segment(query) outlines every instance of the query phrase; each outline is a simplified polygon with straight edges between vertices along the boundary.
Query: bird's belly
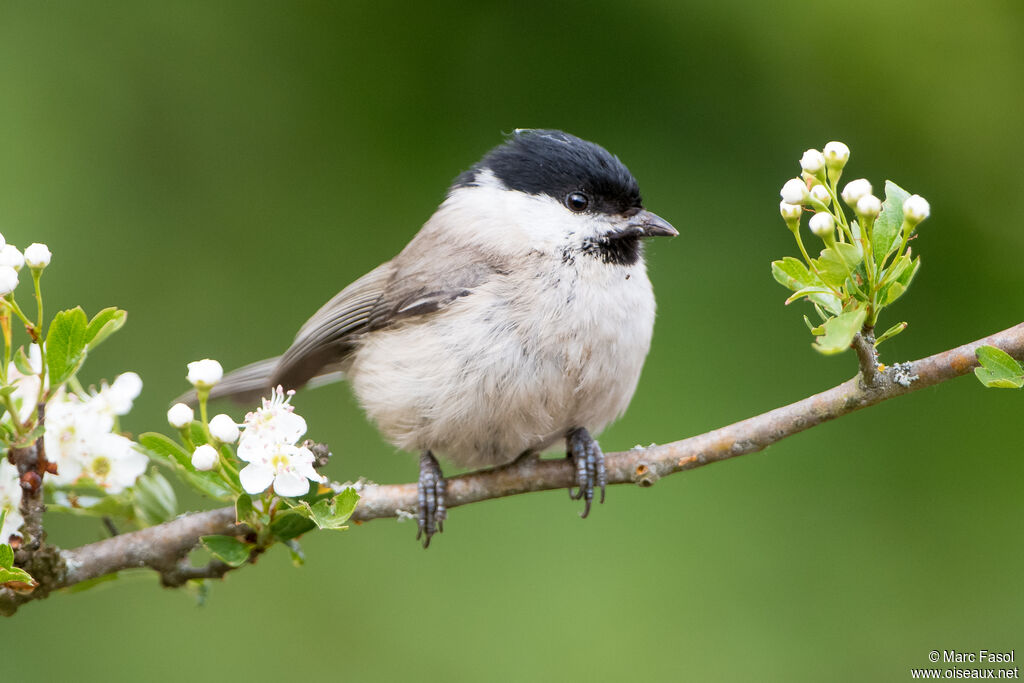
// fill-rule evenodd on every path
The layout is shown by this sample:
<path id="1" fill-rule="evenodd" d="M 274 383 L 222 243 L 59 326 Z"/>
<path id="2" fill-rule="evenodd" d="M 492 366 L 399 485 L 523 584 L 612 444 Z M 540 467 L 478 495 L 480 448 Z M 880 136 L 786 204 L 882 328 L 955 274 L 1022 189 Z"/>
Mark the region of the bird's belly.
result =
<path id="1" fill-rule="evenodd" d="M 348 375 L 358 400 L 384 435 L 400 448 L 413 451 L 429 449 L 465 467 L 505 464 L 527 451 L 542 451 L 557 443 L 571 427 L 584 427 L 596 433 L 625 410 L 636 386 L 650 342 L 654 304 L 645 274 L 641 281 L 612 297 L 574 287 L 546 290 L 533 297 L 510 297 L 506 291 L 480 292 L 460 300 L 428 322 L 414 321 L 367 335 L 354 357 Z"/>

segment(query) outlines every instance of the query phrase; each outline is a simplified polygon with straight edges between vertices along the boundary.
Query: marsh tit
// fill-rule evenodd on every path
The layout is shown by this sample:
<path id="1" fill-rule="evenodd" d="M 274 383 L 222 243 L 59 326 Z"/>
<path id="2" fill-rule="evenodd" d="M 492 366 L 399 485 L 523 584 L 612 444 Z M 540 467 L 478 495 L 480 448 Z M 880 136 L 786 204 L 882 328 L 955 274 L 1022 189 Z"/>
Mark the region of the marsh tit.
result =
<path id="1" fill-rule="evenodd" d="M 643 207 L 637 181 L 619 159 L 601 147 L 558 130 L 518 130 L 455 180 L 439 208 L 397 256 L 350 284 L 311 317 L 282 356 L 255 363 L 228 375 L 214 390 L 213 396 L 255 396 L 278 384 L 289 390 L 344 375 L 370 420 L 398 448 L 420 453 L 418 532 L 426 547 L 446 519 L 445 484 L 435 453 L 463 467 L 499 466 L 547 449 L 563 438 L 576 475 L 571 497 L 583 500 L 586 518 L 597 488 L 603 503 L 606 477 L 602 451 L 592 436 L 627 410 L 651 342 L 656 307 L 644 260 L 644 238 L 679 234 L 669 223 Z"/>

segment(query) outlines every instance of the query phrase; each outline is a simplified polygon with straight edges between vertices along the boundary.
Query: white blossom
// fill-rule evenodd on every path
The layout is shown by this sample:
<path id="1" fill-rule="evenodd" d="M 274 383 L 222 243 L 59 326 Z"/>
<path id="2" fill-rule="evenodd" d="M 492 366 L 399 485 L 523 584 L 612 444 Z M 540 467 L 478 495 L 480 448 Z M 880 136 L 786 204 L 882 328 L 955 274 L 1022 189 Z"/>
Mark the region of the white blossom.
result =
<path id="1" fill-rule="evenodd" d="M 305 420 L 295 413 L 290 403 L 291 391 L 286 398 L 282 387 L 276 387 L 270 399 L 264 398 L 260 408 L 246 416 L 237 451 L 238 457 L 249 464 L 240 471 L 239 476 L 243 489 L 252 494 L 261 493 L 272 485 L 276 494 L 283 496 L 299 496 L 308 492 L 310 480 L 320 482 L 326 480 L 313 469 L 314 456 L 309 448 L 294 445 L 306 430 Z"/>
<path id="2" fill-rule="evenodd" d="M 0 296 L 6 295 L 12 292 L 18 285 L 18 272 L 12 267 L 0 265 Z"/>
<path id="3" fill-rule="evenodd" d="M 212 445 L 204 444 L 197 447 L 192 456 L 191 461 L 196 470 L 203 471 L 208 471 L 213 469 L 218 461 L 219 455 L 217 450 Z"/>
<path id="4" fill-rule="evenodd" d="M 5 244 L 0 250 L 0 266 L 7 266 L 12 268 L 18 272 L 23 266 L 25 262 L 23 255 L 17 248 L 10 244 Z"/>
<path id="5" fill-rule="evenodd" d="M 170 425 L 178 429 L 184 428 L 191 424 L 194 418 L 194 413 L 191 407 L 183 403 L 176 403 L 167 411 L 167 419 Z"/>
<path id="6" fill-rule="evenodd" d="M 112 432 L 115 424 L 115 407 L 104 392 L 84 397 L 62 390 L 47 403 L 44 442 L 48 458 L 57 464 L 58 470 L 52 481 L 59 485 L 73 485 L 84 479 L 90 480 L 108 493 L 115 494 L 134 484 L 135 480 L 144 472 L 148 464 L 147 458 L 130 439 Z"/>
<path id="7" fill-rule="evenodd" d="M 221 365 L 218 361 L 209 359 L 198 360 L 187 364 L 188 369 L 187 378 L 190 383 L 197 388 L 209 388 L 217 384 L 223 378 L 223 369 Z"/>
<path id="8" fill-rule="evenodd" d="M 930 206 L 926 199 L 916 194 L 909 196 L 904 202 L 903 207 L 904 220 L 911 225 L 916 225 L 930 216 Z"/>
<path id="9" fill-rule="evenodd" d="M 19 529 L 25 521 L 20 512 L 20 506 L 22 494 L 18 472 L 16 467 L 4 457 L 0 459 L 0 511 L 6 511 L 6 516 L 3 524 L 0 528 L 0 543 L 7 543 L 12 535 L 19 535 Z"/>
<path id="10" fill-rule="evenodd" d="M 209 429 L 212 436 L 223 443 L 233 443 L 239 438 L 240 432 L 238 426 L 231 417 L 225 414 L 218 414 L 211 419 L 209 423 Z"/>
<path id="11" fill-rule="evenodd" d="M 30 268 L 44 268 L 50 263 L 52 255 L 50 251 L 46 245 L 41 243 L 34 243 L 25 248 L 24 257 L 25 261 Z"/>
<path id="12" fill-rule="evenodd" d="M 798 178 L 792 178 L 784 184 L 780 192 L 780 196 L 786 203 L 800 205 L 806 202 L 808 194 L 806 183 L 802 180 Z"/>
<path id="13" fill-rule="evenodd" d="M 108 386 L 104 384 L 96 397 L 106 402 L 110 410 L 116 415 L 125 415 L 131 410 L 134 401 L 142 391 L 142 381 L 139 375 L 133 372 L 127 372 L 118 376 L 112 384 Z"/>
<path id="14" fill-rule="evenodd" d="M 863 178 L 852 181 L 846 185 L 841 194 L 842 198 L 849 206 L 853 207 L 861 197 L 871 194 L 872 188 L 870 182 Z"/>
<path id="15" fill-rule="evenodd" d="M 859 216 L 868 216 L 873 217 L 878 216 L 881 210 L 881 202 L 878 198 L 871 194 L 867 194 L 859 198 L 856 203 L 855 210 Z"/>
<path id="16" fill-rule="evenodd" d="M 831 214 L 824 212 L 817 212 L 809 221 L 809 227 L 812 233 L 819 237 L 824 238 L 828 235 L 833 234 L 835 223 Z"/>
<path id="17" fill-rule="evenodd" d="M 0 235 L 0 249 L 2 249 L 5 245 L 6 247 L 6 241 L 3 235 L 1 233 Z"/>
<path id="18" fill-rule="evenodd" d="M 824 146 L 823 153 L 826 165 L 831 169 L 842 169 L 846 164 L 850 156 L 850 149 L 846 144 L 836 141 L 831 141 Z"/>
<path id="19" fill-rule="evenodd" d="M 825 165 L 825 158 L 821 151 L 814 149 L 809 149 L 805 151 L 800 160 L 800 164 L 803 171 L 811 175 L 815 175 L 823 169 Z"/>

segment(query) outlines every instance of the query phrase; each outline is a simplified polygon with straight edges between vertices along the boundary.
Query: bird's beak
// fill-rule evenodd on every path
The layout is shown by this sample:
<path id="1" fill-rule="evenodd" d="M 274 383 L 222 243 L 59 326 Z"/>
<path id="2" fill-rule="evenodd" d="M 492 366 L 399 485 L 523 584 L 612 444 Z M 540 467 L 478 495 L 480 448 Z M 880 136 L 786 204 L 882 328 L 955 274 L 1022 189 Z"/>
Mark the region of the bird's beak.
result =
<path id="1" fill-rule="evenodd" d="M 659 236 L 674 237 L 679 235 L 678 231 L 668 222 L 654 213 L 647 210 L 642 210 L 629 218 L 628 228 L 634 230 L 634 234 L 643 237 L 654 237 Z"/>

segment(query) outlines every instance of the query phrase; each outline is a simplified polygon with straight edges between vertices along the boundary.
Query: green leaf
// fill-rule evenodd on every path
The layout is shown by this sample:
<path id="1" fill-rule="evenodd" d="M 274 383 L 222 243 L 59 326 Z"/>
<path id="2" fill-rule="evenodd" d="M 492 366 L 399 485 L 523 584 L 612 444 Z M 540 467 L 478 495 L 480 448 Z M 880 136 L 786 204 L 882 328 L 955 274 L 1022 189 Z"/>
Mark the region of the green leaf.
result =
<path id="1" fill-rule="evenodd" d="M 151 459 L 174 469 L 182 480 L 200 494 L 220 500 L 226 500 L 235 498 L 235 493 L 221 478 L 217 471 L 196 471 L 191 464 L 191 455 L 183 447 L 164 435 L 151 432 L 140 435 L 138 442 L 147 452 Z"/>
<path id="2" fill-rule="evenodd" d="M 789 289 L 796 291 L 819 283 L 817 277 L 809 271 L 803 262 L 793 257 L 786 257 L 781 260 L 772 262 L 771 267 L 773 276 L 777 282 Z"/>
<path id="3" fill-rule="evenodd" d="M 885 185 L 885 200 L 882 206 L 882 211 L 876 220 L 872 229 L 871 240 L 872 249 L 876 264 L 881 265 L 891 249 L 897 246 L 896 241 L 901 238 L 901 231 L 903 220 L 903 203 L 909 197 L 909 193 L 887 179 Z"/>
<path id="4" fill-rule="evenodd" d="M 866 318 L 867 312 L 865 308 L 857 308 L 835 317 L 824 323 L 824 335 L 817 338 L 813 347 L 820 353 L 828 355 L 839 353 L 849 348 L 854 336 L 860 331 Z"/>
<path id="5" fill-rule="evenodd" d="M 87 325 L 85 342 L 89 349 L 95 348 L 111 335 L 122 327 L 126 320 L 127 312 L 113 307 L 101 310 Z"/>
<path id="6" fill-rule="evenodd" d="M 975 352 L 981 366 L 974 371 L 980 382 L 987 387 L 994 388 L 1021 388 L 1024 384 L 1024 370 L 1018 361 L 1000 349 L 992 346 L 981 346 Z"/>
<path id="7" fill-rule="evenodd" d="M 232 536 L 219 535 L 201 536 L 201 542 L 214 556 L 233 567 L 240 566 L 248 561 L 253 545 L 245 543 Z"/>
<path id="8" fill-rule="evenodd" d="M 141 520 L 149 527 L 169 520 L 177 515 L 177 502 L 175 493 L 170 484 L 159 471 L 155 470 L 139 477 L 134 484 L 134 507 L 137 518 Z"/>
<path id="9" fill-rule="evenodd" d="M 13 566 L 14 554 L 12 547 L 5 543 L 0 543 L 0 568 L 9 569 Z M 0 527 L 2 527 L 2 522 L 0 522 Z"/>
<path id="10" fill-rule="evenodd" d="M 315 528 L 316 524 L 308 518 L 297 512 L 288 512 L 277 515 L 270 527 L 271 531 L 279 540 L 286 541 L 297 537 Z"/>
<path id="11" fill-rule="evenodd" d="M 80 306 L 56 314 L 48 329 L 45 346 L 46 362 L 48 368 L 51 392 L 75 374 L 85 358 L 87 323 L 86 315 Z"/>
<path id="12" fill-rule="evenodd" d="M 900 263 L 893 266 L 899 268 L 899 274 L 895 281 L 883 290 L 881 300 L 883 306 L 887 306 L 893 303 L 904 294 L 907 290 L 920 265 L 920 257 L 911 261 L 907 255 L 900 259 Z"/>
<path id="13" fill-rule="evenodd" d="M 238 496 L 235 503 L 236 522 L 243 523 L 250 519 L 250 517 L 256 514 L 250 494 L 243 493 Z"/>
<path id="14" fill-rule="evenodd" d="M 32 368 L 25 352 L 24 347 L 19 347 L 16 352 L 14 358 L 14 362 L 16 367 L 21 374 L 27 376 L 37 374 L 36 370 Z"/>
<path id="15" fill-rule="evenodd" d="M 10 568 L 0 568 L 0 586 L 12 582 L 19 582 L 33 585 L 33 587 L 37 584 L 29 573 L 20 568 L 14 567 Z"/>
<path id="16" fill-rule="evenodd" d="M 908 322 L 901 322 L 886 330 L 884 333 L 877 337 L 874 344 L 876 348 L 883 342 L 899 334 L 906 329 Z"/>
<path id="17" fill-rule="evenodd" d="M 786 306 L 797 300 L 804 297 L 808 297 L 814 294 L 824 294 L 835 297 L 827 287 L 820 286 L 812 286 L 803 288 L 797 291 L 784 301 Z"/>
<path id="18" fill-rule="evenodd" d="M 318 501 L 311 506 L 308 502 L 302 501 L 294 508 L 298 513 L 311 519 L 318 528 L 323 529 L 343 530 L 348 528 L 344 524 L 352 514 L 359 499 L 358 493 L 349 487 L 330 500 L 324 499 Z"/>
<path id="19" fill-rule="evenodd" d="M 863 260 L 863 251 L 858 245 L 837 242 L 832 246 L 821 251 L 820 258 L 814 261 L 816 269 L 824 282 L 835 288 L 843 287 L 850 273 L 854 272 Z"/>

